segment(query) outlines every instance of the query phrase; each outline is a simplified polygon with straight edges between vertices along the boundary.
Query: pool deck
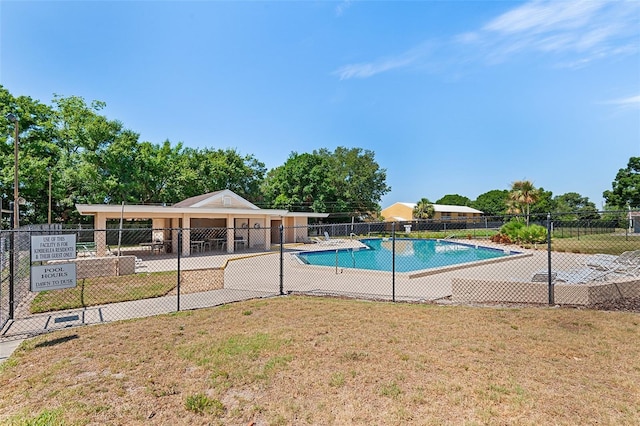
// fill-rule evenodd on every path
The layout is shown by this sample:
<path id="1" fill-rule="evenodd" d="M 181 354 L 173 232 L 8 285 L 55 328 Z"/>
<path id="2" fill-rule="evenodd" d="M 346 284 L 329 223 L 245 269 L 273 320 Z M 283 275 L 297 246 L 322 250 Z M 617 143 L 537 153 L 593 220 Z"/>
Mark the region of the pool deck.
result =
<path id="1" fill-rule="evenodd" d="M 501 250 L 517 251 L 521 254 L 478 262 L 473 264 L 457 265 L 409 273 L 396 273 L 394 283 L 390 272 L 317 266 L 301 264 L 295 257 L 295 253 L 302 251 L 333 250 L 365 246 L 358 240 L 343 239 L 324 243 L 289 245 L 284 248 L 283 293 L 331 294 L 389 300 L 395 295 L 397 300 L 425 301 L 435 301 L 449 298 L 452 293 L 452 279 L 461 277 L 488 280 L 529 281 L 534 273 L 546 267 L 547 251 L 522 249 L 516 246 L 505 246 L 485 241 L 460 240 L 462 244 L 476 244 Z M 182 270 L 218 267 L 225 269 L 224 280 L 225 288 L 239 289 L 249 291 L 279 292 L 280 272 L 279 251 L 265 252 L 244 251 L 232 254 L 211 254 L 207 252 L 181 258 Z M 146 256 L 143 261 L 143 267 L 136 272 L 149 272 L 177 270 L 177 259 L 158 256 Z M 576 264 L 576 254 L 554 253 L 554 258 L 561 258 L 559 263 Z"/>
<path id="2" fill-rule="evenodd" d="M 526 281 L 532 277 L 534 273 L 546 265 L 546 252 L 522 250 L 523 256 L 500 258 L 500 262 L 492 261 L 477 262 L 474 266 L 462 265 L 439 268 L 423 273 L 397 273 L 393 282 L 391 272 L 306 265 L 302 264 L 290 253 L 285 253 L 284 270 L 284 292 L 320 294 L 330 294 L 378 299 L 391 300 L 394 289 L 396 300 L 423 301 L 435 301 L 447 298 L 452 294 L 452 277 L 472 277 L 480 280 L 500 278 Z M 279 263 L 268 255 L 231 261 L 225 271 L 225 287 L 261 290 L 267 291 L 274 288 L 275 278 L 279 276 Z M 326 250 L 328 247 L 315 247 L 311 245 L 302 245 L 297 250 Z M 350 247 L 349 243 L 341 246 L 335 245 L 332 249 Z"/>

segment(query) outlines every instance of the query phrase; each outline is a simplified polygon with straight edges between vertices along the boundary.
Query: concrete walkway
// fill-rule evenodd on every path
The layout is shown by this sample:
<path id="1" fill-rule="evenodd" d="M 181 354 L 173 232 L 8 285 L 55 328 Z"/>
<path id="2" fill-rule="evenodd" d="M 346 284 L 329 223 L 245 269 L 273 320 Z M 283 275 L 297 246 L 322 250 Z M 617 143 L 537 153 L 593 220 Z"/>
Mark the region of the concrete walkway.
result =
<path id="1" fill-rule="evenodd" d="M 98 324 L 121 320 L 147 317 L 174 312 L 178 311 L 178 303 L 177 296 L 167 296 L 157 298 L 117 303 L 80 309 L 64 311 L 32 316 L 9 322 L 2 331 L 0 343 L 0 363 L 8 358 L 24 339 L 52 331 L 77 326 Z M 277 296 L 274 292 L 244 290 L 234 289 L 222 289 L 204 292 L 180 295 L 180 311 L 206 308 L 246 300 Z"/>
<path id="2" fill-rule="evenodd" d="M 21 344 L 24 339 L 18 339 L 20 340 L 0 341 L 0 364 L 7 360 L 15 350 Z"/>

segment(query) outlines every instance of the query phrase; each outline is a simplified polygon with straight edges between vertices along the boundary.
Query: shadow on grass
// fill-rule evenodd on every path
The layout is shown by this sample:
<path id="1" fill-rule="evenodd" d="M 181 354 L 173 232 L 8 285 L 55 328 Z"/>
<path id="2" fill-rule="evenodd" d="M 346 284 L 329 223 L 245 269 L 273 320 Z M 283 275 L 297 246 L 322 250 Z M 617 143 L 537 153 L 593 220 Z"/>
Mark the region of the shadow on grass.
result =
<path id="1" fill-rule="evenodd" d="M 68 342 L 76 339 L 80 337 L 76 334 L 72 334 L 74 335 L 71 335 L 55 339 L 49 340 L 39 343 L 34 346 L 36 348 L 45 347 L 49 347 Z"/>

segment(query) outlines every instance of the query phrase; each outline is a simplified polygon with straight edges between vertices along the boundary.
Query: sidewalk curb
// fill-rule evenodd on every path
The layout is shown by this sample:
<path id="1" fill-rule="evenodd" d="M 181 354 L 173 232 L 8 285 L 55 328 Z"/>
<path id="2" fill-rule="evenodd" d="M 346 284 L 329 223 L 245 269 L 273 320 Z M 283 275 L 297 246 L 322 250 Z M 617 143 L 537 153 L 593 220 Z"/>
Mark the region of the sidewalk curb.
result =
<path id="1" fill-rule="evenodd" d="M 4 341 L 0 342 L 0 364 L 7 360 L 17 348 L 25 339 L 17 339 L 15 340 Z"/>

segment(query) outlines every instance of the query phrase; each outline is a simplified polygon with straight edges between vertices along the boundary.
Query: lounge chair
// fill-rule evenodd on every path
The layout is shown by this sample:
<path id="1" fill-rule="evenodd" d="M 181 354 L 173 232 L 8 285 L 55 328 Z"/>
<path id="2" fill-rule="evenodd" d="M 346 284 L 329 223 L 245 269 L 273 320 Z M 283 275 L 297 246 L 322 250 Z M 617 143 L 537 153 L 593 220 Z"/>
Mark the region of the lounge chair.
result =
<path id="1" fill-rule="evenodd" d="M 325 230 L 324 234 L 324 238 L 318 237 L 311 237 L 311 241 L 318 244 L 325 245 L 332 245 L 336 244 L 341 240 L 335 240 L 330 238 L 329 234 Z"/>
<path id="2" fill-rule="evenodd" d="M 576 284 L 594 281 L 604 281 L 613 278 L 640 277 L 640 250 L 625 252 L 618 256 L 602 254 L 598 254 L 590 256 L 580 262 L 581 267 L 569 270 L 556 270 L 552 271 L 552 278 L 554 282 L 563 282 L 571 284 Z M 532 282 L 548 282 L 548 271 L 537 271 L 532 278 Z"/>
<path id="3" fill-rule="evenodd" d="M 601 271 L 586 267 L 582 268 L 569 270 L 553 270 L 551 273 L 552 282 L 555 283 L 580 284 L 603 279 L 607 276 L 607 272 Z M 548 272 L 547 270 L 535 272 L 531 279 L 531 282 L 537 282 L 548 283 Z"/>
<path id="4" fill-rule="evenodd" d="M 590 256 L 582 261 L 582 265 L 595 270 L 604 272 L 606 274 L 613 274 L 625 276 L 637 276 L 640 272 L 640 250 L 633 250 L 624 252 L 618 256 L 603 254 L 598 254 Z"/>

